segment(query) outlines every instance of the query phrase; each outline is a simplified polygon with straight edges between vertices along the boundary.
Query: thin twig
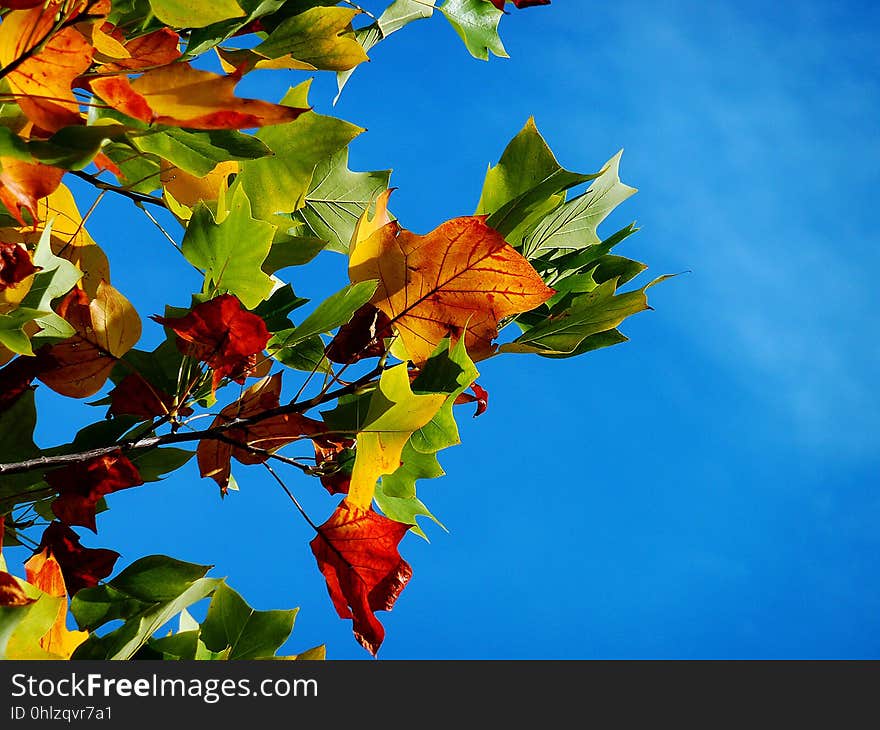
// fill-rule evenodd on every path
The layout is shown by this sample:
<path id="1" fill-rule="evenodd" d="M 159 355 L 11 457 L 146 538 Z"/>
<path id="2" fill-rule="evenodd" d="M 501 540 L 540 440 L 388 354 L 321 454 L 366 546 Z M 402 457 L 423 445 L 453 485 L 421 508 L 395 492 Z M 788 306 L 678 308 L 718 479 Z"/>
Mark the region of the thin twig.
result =
<path id="1" fill-rule="evenodd" d="M 163 199 L 158 197 L 142 193 L 138 193 L 119 186 L 112 185 L 101 180 L 95 175 L 79 170 L 70 170 L 69 173 L 84 180 L 100 190 L 115 193 L 124 196 L 137 202 L 146 203 L 167 209 L 167 205 Z"/>

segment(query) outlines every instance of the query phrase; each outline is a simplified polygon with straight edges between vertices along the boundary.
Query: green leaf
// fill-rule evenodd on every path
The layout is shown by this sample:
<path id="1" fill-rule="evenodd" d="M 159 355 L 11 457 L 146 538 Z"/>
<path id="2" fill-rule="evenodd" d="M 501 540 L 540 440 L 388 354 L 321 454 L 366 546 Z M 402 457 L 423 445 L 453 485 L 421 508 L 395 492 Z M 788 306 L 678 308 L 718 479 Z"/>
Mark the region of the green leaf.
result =
<path id="1" fill-rule="evenodd" d="M 288 318 L 289 314 L 296 309 L 306 304 L 310 300 L 296 296 L 290 283 L 273 291 L 270 298 L 263 302 L 253 310 L 253 313 L 262 318 L 270 332 L 292 327 L 292 324 Z"/>
<path id="2" fill-rule="evenodd" d="M 348 168 L 348 147 L 319 163 L 315 168 L 310 189 L 305 198 L 305 206 L 298 213 L 315 236 L 327 242 L 327 249 L 343 253 L 347 253 L 356 224 L 380 193 L 388 187 L 391 171 L 353 172 Z"/>
<path id="3" fill-rule="evenodd" d="M 522 248 L 524 255 L 528 258 L 550 251 L 554 253 L 585 248 L 601 242 L 596 228 L 618 204 L 635 194 L 636 189 L 622 184 L 619 178 L 619 165 L 622 149 L 604 165 L 601 172 L 586 192 L 562 205 L 538 223 L 530 233 L 525 236 Z"/>
<path id="4" fill-rule="evenodd" d="M 240 0 L 239 4 L 246 15 L 240 18 L 220 21 L 192 31 L 188 41 L 186 55 L 190 57 L 195 57 L 209 50 L 236 33 L 253 21 L 276 12 L 285 4 L 286 0 Z"/>
<path id="5" fill-rule="evenodd" d="M 435 479 L 445 474 L 435 454 L 424 454 L 415 450 L 409 441 L 403 449 L 401 456 L 402 465 L 393 473 L 383 476 L 376 489 L 374 497 L 379 509 L 389 518 L 402 523 L 413 525 L 413 532 L 427 540 L 427 537 L 417 524 L 417 517 L 422 516 L 429 518 L 442 528 L 447 528 L 437 519 L 417 496 L 416 483 L 418 479 Z"/>
<path id="6" fill-rule="evenodd" d="M 294 236 L 283 233 L 276 232 L 272 245 L 262 267 L 267 274 L 272 274 L 287 267 L 303 265 L 310 262 L 328 244 L 324 239 L 308 236 Z"/>
<path id="7" fill-rule="evenodd" d="M 20 584 L 28 597 L 35 601 L 25 606 L 9 607 L 0 607 L 0 660 L 9 658 L 18 659 L 53 659 L 52 655 L 39 647 L 39 640 L 52 628 L 64 598 L 46 594 L 35 587 L 22 581 Z"/>
<path id="8" fill-rule="evenodd" d="M 170 128 L 162 131 L 143 135 L 136 138 L 135 143 L 138 148 L 145 152 L 154 154 L 195 176 L 205 176 L 215 168 L 219 163 L 232 160 L 242 161 L 271 156 L 272 152 L 264 143 L 252 135 L 247 135 L 235 130 L 186 131 L 181 129 Z"/>
<path id="9" fill-rule="evenodd" d="M 439 8 L 462 39 L 471 55 L 482 60 L 488 60 L 490 51 L 497 56 L 507 58 L 507 53 L 498 34 L 497 28 L 503 13 L 485 0 L 449 0 Z"/>
<path id="10" fill-rule="evenodd" d="M 234 0 L 149 0 L 152 9 L 158 19 L 167 25 L 176 28 L 200 28 L 215 23 L 244 16 L 244 12 Z"/>
<path id="11" fill-rule="evenodd" d="M 364 130 L 356 126 L 335 118 L 308 112 L 299 116 L 294 122 L 266 127 L 259 130 L 256 136 L 274 152 L 273 157 L 244 162 L 236 183 L 241 185 L 252 202 L 256 217 L 267 220 L 276 213 L 289 213 L 303 207 L 315 167 L 320 162 L 340 150 Z M 281 104 L 302 108 L 309 106 L 307 97 L 311 79 L 288 91 Z"/>
<path id="12" fill-rule="evenodd" d="M 254 308 L 268 296 L 274 287 L 274 281 L 262 271 L 261 266 L 269 251 L 275 230 L 274 226 L 251 217 L 251 206 L 245 191 L 239 187 L 235 191 L 229 213 L 220 223 L 216 222 L 212 213 L 204 204 L 200 204 L 194 211 L 182 243 L 183 254 L 188 261 L 205 272 L 204 293 L 211 295 L 227 292 L 236 295 L 247 308 Z"/>
<path id="13" fill-rule="evenodd" d="M 0 315 L 0 343 L 13 352 L 23 355 L 34 355 L 29 336 L 24 331 L 24 327 L 33 320 L 51 314 L 51 312 L 24 307 L 20 307 L 7 314 Z"/>
<path id="14" fill-rule="evenodd" d="M 195 452 L 176 448 L 167 447 L 136 452 L 130 459 L 137 469 L 144 482 L 158 481 L 165 475 L 173 472 L 185 465 L 195 454 Z"/>
<path id="15" fill-rule="evenodd" d="M 286 610 L 256 611 L 247 604 L 242 597 L 223 582 L 216 588 L 205 619 L 201 626 L 201 638 L 207 648 L 214 652 L 228 651 L 229 660 L 244 659 L 256 659 L 272 657 L 290 636 L 298 609 Z"/>
<path id="16" fill-rule="evenodd" d="M 94 632 L 76 651 L 73 657 L 87 659 L 126 659 L 132 657 L 153 635 L 162 626 L 187 607 L 211 594 L 220 583 L 218 579 L 204 578 L 210 566 L 196 565 L 157 555 L 145 557 L 133 563 L 107 584 L 79 591 L 71 602 L 71 609 L 80 627 L 92 632 L 110 621 L 120 619 L 125 622 L 118 628 L 100 637 Z"/>
<path id="17" fill-rule="evenodd" d="M 376 291 L 378 282 L 371 280 L 348 285 L 324 301 L 298 326 L 292 329 L 278 332 L 268 344 L 268 350 L 286 348 L 319 334 L 329 332 L 350 321 L 355 311 L 368 302 Z"/>
<path id="18" fill-rule="evenodd" d="M 601 284 L 589 293 L 576 297 L 565 311 L 556 313 L 542 323 L 528 329 L 513 342 L 501 345 L 500 352 L 535 353 L 545 355 L 573 355 L 581 351 L 581 346 L 588 337 L 616 328 L 627 316 L 649 309 L 645 290 L 663 278 L 650 283 L 641 289 L 616 295 L 617 281 L 613 279 Z"/>
<path id="19" fill-rule="evenodd" d="M 286 366 L 293 369 L 308 372 L 331 372 L 332 368 L 330 362 L 324 357 L 325 345 L 320 335 L 314 335 L 306 339 L 289 345 L 278 345 L 278 349 L 272 349 L 272 342 L 270 341 L 268 348 L 272 357 Z"/>

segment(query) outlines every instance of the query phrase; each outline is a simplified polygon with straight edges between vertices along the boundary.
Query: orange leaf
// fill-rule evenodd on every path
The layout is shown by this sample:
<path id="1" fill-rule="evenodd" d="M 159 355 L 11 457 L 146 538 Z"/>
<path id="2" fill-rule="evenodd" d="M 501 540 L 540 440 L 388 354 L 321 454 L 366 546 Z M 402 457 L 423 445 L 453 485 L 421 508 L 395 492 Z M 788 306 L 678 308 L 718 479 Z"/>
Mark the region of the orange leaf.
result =
<path id="1" fill-rule="evenodd" d="M 115 57 L 113 62 L 101 66 L 101 71 L 127 70 L 131 71 L 162 66 L 172 63 L 182 55 L 179 49 L 180 36 L 169 28 L 163 28 L 127 41 L 119 28 L 114 28 L 107 33 L 115 40 L 122 43 L 128 57 Z"/>
<path id="2" fill-rule="evenodd" d="M 266 461 L 268 455 L 253 452 L 237 443 L 272 452 L 305 436 L 325 431 L 322 423 L 296 413 L 273 416 L 249 426 L 231 428 L 224 433 L 228 441 L 207 438 L 200 442 L 197 451 L 197 459 L 202 476 L 214 479 L 225 494 L 229 486 L 231 457 L 245 464 L 257 464 Z M 213 422 L 211 428 L 227 424 L 239 418 L 248 418 L 279 406 L 281 389 L 281 373 L 257 382 L 245 391 L 241 399 L 225 407 Z"/>
<path id="3" fill-rule="evenodd" d="M 95 587 L 100 580 L 109 576 L 119 556 L 117 552 L 103 548 L 88 548 L 81 545 L 78 535 L 68 527 L 57 521 L 53 521 L 44 532 L 36 552 L 46 548 L 58 563 L 69 595 L 74 596 L 80 589 Z"/>
<path id="4" fill-rule="evenodd" d="M 34 266 L 29 253 L 25 247 L 13 242 L 0 242 L 0 292 L 17 285 L 37 271 L 38 267 Z"/>
<path id="5" fill-rule="evenodd" d="M 352 283 L 375 279 L 380 282 L 371 302 L 386 314 L 400 334 L 409 356 L 417 365 L 425 362 L 438 344 L 446 337 L 457 339 L 466 331 L 465 342 L 468 353 L 473 360 L 485 359 L 494 353 L 499 321 L 506 317 L 528 311 L 540 305 L 554 294 L 524 257 L 507 244 L 499 233 L 487 225 L 485 215 L 452 219 L 422 237 L 403 229 L 397 222 L 386 223 L 366 238 L 359 229 L 350 253 L 349 272 Z"/>
<path id="6" fill-rule="evenodd" d="M 108 283 L 100 282 L 95 300 L 90 301 L 87 294 L 82 289 L 74 289 L 64 298 L 58 308 L 58 313 L 74 327 L 77 333 L 69 339 L 41 350 L 38 356 L 41 361 L 39 379 L 56 392 L 69 397 L 81 398 L 93 395 L 103 386 L 117 361 L 134 346 L 141 334 L 140 320 L 132 305 Z"/>
<path id="7" fill-rule="evenodd" d="M 156 123 L 193 129 L 241 129 L 259 127 L 292 121 L 307 110 L 269 103 L 261 100 L 239 98 L 234 95 L 234 89 L 241 77 L 236 74 L 225 76 L 195 69 L 188 64 L 181 63 L 146 71 L 133 82 L 123 76 L 102 77 L 91 80 L 90 85 L 93 91 L 116 110 L 147 123 Z"/>
<path id="8" fill-rule="evenodd" d="M 65 598 L 60 604 L 55 621 L 50 629 L 40 640 L 39 646 L 46 652 L 65 659 L 69 658 L 73 652 L 88 636 L 88 632 L 71 631 L 66 628 L 67 603 L 67 592 L 60 566 L 47 548 L 33 555 L 25 564 L 27 582 L 51 596 Z"/>
<path id="9" fill-rule="evenodd" d="M 390 611 L 412 574 L 411 566 L 399 555 L 398 545 L 411 526 L 382 517 L 371 509 L 364 510 L 343 501 L 328 520 L 318 528 L 318 535 L 311 541 L 310 546 L 327 583 L 329 593 L 339 616 L 353 619 L 353 628 L 356 639 L 375 656 L 384 640 L 385 629 L 375 616 L 375 611 L 384 610 Z"/>
<path id="10" fill-rule="evenodd" d="M 81 124 L 79 105 L 72 92 L 73 81 L 91 66 L 93 47 L 75 27 L 67 27 L 53 34 L 57 16 L 63 6 L 57 3 L 50 3 L 45 7 L 14 11 L 6 15 L 0 25 L 0 65 L 5 66 L 21 58 L 36 48 L 48 38 L 48 42 L 9 73 L 7 79 L 22 111 L 35 126 L 47 132 L 54 132 L 65 126 Z"/>
<path id="11" fill-rule="evenodd" d="M 31 163 L 3 156 L 0 160 L 0 200 L 22 226 L 26 225 L 21 213 L 22 208 L 29 211 L 35 223 L 38 219 L 38 201 L 54 192 L 60 185 L 64 170 L 39 163 Z"/>

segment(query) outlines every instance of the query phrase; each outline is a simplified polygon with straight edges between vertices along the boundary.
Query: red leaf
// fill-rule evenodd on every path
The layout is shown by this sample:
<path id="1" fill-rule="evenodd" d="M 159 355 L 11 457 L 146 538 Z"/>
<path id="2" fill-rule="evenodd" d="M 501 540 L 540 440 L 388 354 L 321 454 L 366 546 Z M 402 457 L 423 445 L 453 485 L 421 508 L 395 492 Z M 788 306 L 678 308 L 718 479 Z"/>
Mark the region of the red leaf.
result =
<path id="1" fill-rule="evenodd" d="M 320 478 L 321 484 L 327 489 L 330 494 L 348 494 L 355 455 L 354 447 L 356 443 L 354 439 L 335 439 L 328 436 L 320 436 L 313 439 L 316 458 L 316 466 L 321 467 L 328 472 Z"/>
<path id="2" fill-rule="evenodd" d="M 369 357 L 380 357 L 386 353 L 384 338 L 392 336 L 391 323 L 386 314 L 370 303 L 364 305 L 355 312 L 351 320 L 340 328 L 326 349 L 326 355 L 332 362 L 350 364 Z"/>
<path id="3" fill-rule="evenodd" d="M 126 41 L 121 30 L 114 27 L 108 34 L 117 41 L 121 41 L 131 57 L 122 59 L 114 59 L 112 63 L 105 64 L 101 67 L 101 71 L 148 69 L 167 65 L 173 62 L 182 55 L 179 49 L 180 36 L 169 28 L 162 28 L 153 32 Z"/>
<path id="4" fill-rule="evenodd" d="M 0 7 L 3 7 L 15 10 L 30 9 L 44 4 L 45 0 L 0 0 Z"/>
<path id="5" fill-rule="evenodd" d="M 0 292 L 17 284 L 40 269 L 34 266 L 28 251 L 22 246 L 16 243 L 10 243 L 0 242 Z"/>
<path id="6" fill-rule="evenodd" d="M 323 424 L 300 414 L 292 413 L 273 416 L 248 426 L 230 428 L 224 434 L 226 440 L 214 439 L 202 439 L 196 451 L 201 476 L 213 478 L 220 487 L 222 494 L 226 495 L 230 477 L 232 456 L 242 463 L 251 465 L 265 462 L 268 455 L 249 450 L 246 446 L 272 452 L 301 438 L 324 430 Z M 225 407 L 212 423 L 211 428 L 227 424 L 237 419 L 248 418 L 278 407 L 280 403 L 281 377 L 280 373 L 255 384 L 244 393 L 241 399 Z"/>
<path id="7" fill-rule="evenodd" d="M 459 405 L 469 403 L 477 403 L 477 408 L 473 418 L 475 418 L 483 414 L 487 409 L 489 395 L 487 391 L 474 381 L 469 388 L 473 391 L 473 395 L 462 393 L 455 399 L 454 404 Z"/>
<path id="8" fill-rule="evenodd" d="M 216 389 L 225 376 L 241 384 L 256 365 L 256 355 L 263 351 L 271 337 L 262 318 L 243 309 L 238 299 L 232 295 L 224 294 L 194 307 L 189 314 L 179 318 L 151 317 L 156 321 L 172 329 L 178 337 L 178 346 L 184 354 L 206 362 L 213 371 L 212 388 Z"/>
<path id="9" fill-rule="evenodd" d="M 64 170 L 39 163 L 31 163 L 3 156 L 0 160 L 0 201 L 22 226 L 26 225 L 21 213 L 22 209 L 28 210 L 36 222 L 38 217 L 37 204 L 39 199 L 46 197 L 55 191 L 60 184 Z"/>
<path id="10" fill-rule="evenodd" d="M 109 410 L 110 415 L 127 415 L 150 418 L 166 415 L 170 412 L 174 405 L 172 397 L 163 391 L 151 385 L 137 373 L 130 373 L 117 386 L 110 391 L 111 404 Z M 185 411 L 192 413 L 191 409 L 180 409 L 181 415 L 188 415 Z"/>
<path id="11" fill-rule="evenodd" d="M 15 607 L 24 606 L 34 602 L 35 599 L 28 598 L 26 594 L 16 579 L 10 574 L 4 571 L 0 571 L 0 607 Z"/>
<path id="12" fill-rule="evenodd" d="M 371 510 L 364 510 L 342 502 L 329 519 L 318 528 L 318 535 L 309 543 L 320 569 L 326 579 L 329 593 L 339 616 L 344 619 L 352 618 L 355 638 L 375 656 L 384 640 L 385 629 L 375 616 L 375 611 L 392 609 L 399 595 L 412 575 L 412 568 L 401 557 L 397 548 L 410 526 L 389 519 Z"/>
<path id="13" fill-rule="evenodd" d="M 51 523 L 44 532 L 40 544 L 35 550 L 35 554 L 46 548 L 60 566 L 66 587 L 70 596 L 75 595 L 79 590 L 96 586 L 100 580 L 110 575 L 119 554 L 112 550 L 101 548 L 96 549 L 83 547 L 77 534 L 67 526 L 57 521 Z"/>
<path id="14" fill-rule="evenodd" d="M 38 358 L 30 357 L 18 357 L 0 370 L 0 413 L 8 410 L 29 387 L 34 379 L 39 374 L 40 363 Z"/>
<path id="15" fill-rule="evenodd" d="M 80 525 L 96 532 L 95 509 L 100 498 L 108 494 L 127 488 L 142 485 L 143 481 L 134 465 L 117 450 L 115 453 L 93 458 L 85 462 L 74 464 L 48 473 L 45 478 L 49 485 L 61 494 L 52 502 L 52 511 L 60 521 L 68 525 Z"/>

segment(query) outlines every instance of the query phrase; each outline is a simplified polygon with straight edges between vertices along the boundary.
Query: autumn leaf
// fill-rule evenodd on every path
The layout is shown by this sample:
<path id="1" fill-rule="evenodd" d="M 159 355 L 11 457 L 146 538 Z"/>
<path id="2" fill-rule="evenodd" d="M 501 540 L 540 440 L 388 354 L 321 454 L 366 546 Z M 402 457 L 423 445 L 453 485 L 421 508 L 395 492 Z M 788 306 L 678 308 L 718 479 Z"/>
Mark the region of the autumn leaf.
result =
<path id="1" fill-rule="evenodd" d="M 179 203 L 188 207 L 194 207 L 200 202 L 217 200 L 230 175 L 239 172 L 239 162 L 231 160 L 219 164 L 206 175 L 202 176 L 193 175 L 175 166 L 170 166 L 163 168 L 160 179 L 165 190 Z"/>
<path id="2" fill-rule="evenodd" d="M 457 396 L 454 402 L 455 406 L 468 403 L 476 403 L 477 407 L 473 417 L 475 418 L 485 413 L 488 407 L 488 400 L 489 394 L 485 389 L 475 382 L 470 385 L 472 394 L 463 393 Z"/>
<path id="3" fill-rule="evenodd" d="M 320 481 L 330 494 L 347 494 L 350 489 L 352 470 L 356 456 L 355 446 L 356 439 L 326 435 L 320 435 L 312 438 L 316 459 L 316 468 L 321 473 Z"/>
<path id="4" fill-rule="evenodd" d="M 39 267 L 35 267 L 29 253 L 25 247 L 17 243 L 0 241 L 0 292 L 18 285 L 37 271 Z"/>
<path id="5" fill-rule="evenodd" d="M 52 502 L 52 511 L 60 521 L 67 525 L 80 525 L 96 532 L 95 509 L 99 500 L 108 494 L 127 488 L 142 485 L 143 481 L 135 466 L 118 450 L 113 453 L 70 465 L 50 472 L 46 476 L 46 482 L 60 495 Z"/>
<path id="6" fill-rule="evenodd" d="M 134 71 L 163 66 L 174 62 L 182 55 L 179 49 L 180 38 L 177 33 L 168 28 L 164 28 L 127 40 L 119 28 L 114 28 L 109 32 L 109 36 L 121 44 L 126 55 L 113 57 L 113 61 L 101 65 L 100 73 L 125 70 Z"/>
<path id="7" fill-rule="evenodd" d="M 230 465 L 232 457 L 244 464 L 257 464 L 266 461 L 268 454 L 256 453 L 246 447 L 272 452 L 305 436 L 322 432 L 324 428 L 323 424 L 300 414 L 292 413 L 278 415 L 263 419 L 253 425 L 231 428 L 224 432 L 225 439 L 202 439 L 197 450 L 197 458 L 201 475 L 215 480 L 225 495 L 228 488 L 230 477 Z M 279 373 L 259 381 L 245 391 L 241 399 L 225 407 L 212 423 L 211 428 L 219 427 L 239 419 L 249 418 L 279 406 L 283 375 Z"/>
<path id="8" fill-rule="evenodd" d="M 86 548 L 80 544 L 80 538 L 72 529 L 58 521 L 53 521 L 45 530 L 36 552 L 47 549 L 59 565 L 66 586 L 70 596 L 75 595 L 81 589 L 95 587 L 99 581 L 110 575 L 119 554 L 112 550 L 101 548 Z"/>
<path id="9" fill-rule="evenodd" d="M 18 357 L 0 370 L 0 414 L 12 407 L 21 395 L 29 389 L 38 372 L 38 359 L 33 357 Z"/>
<path id="10" fill-rule="evenodd" d="M 146 123 L 205 130 L 216 129 L 243 129 L 267 126 L 292 121 L 307 110 L 253 99 L 238 98 L 234 94 L 234 89 L 241 77 L 236 74 L 224 76 L 196 69 L 184 62 L 146 71 L 132 82 L 126 76 L 109 76 L 92 79 L 89 86 L 105 102 L 118 111 Z"/>
<path id="11" fill-rule="evenodd" d="M 398 546 L 410 526 L 387 519 L 370 509 L 364 509 L 342 502 L 328 520 L 318 528 L 318 534 L 309 545 L 326 580 L 329 593 L 339 616 L 344 619 L 352 618 L 355 638 L 375 657 L 384 639 L 385 630 L 374 614 L 378 610 L 390 611 L 412 574 L 412 568 L 399 555 Z"/>
<path id="12" fill-rule="evenodd" d="M 241 384 L 256 365 L 256 355 L 264 350 L 271 336 L 262 318 L 243 309 L 237 297 L 225 294 L 195 306 L 189 314 L 176 318 L 153 316 L 154 320 L 170 328 L 177 335 L 179 348 L 184 354 L 205 362 L 213 371 L 212 388 L 216 390 L 221 381 L 227 377 Z"/>
<path id="13" fill-rule="evenodd" d="M 110 391 L 109 396 L 112 401 L 108 413 L 115 416 L 128 415 L 149 418 L 161 416 L 170 413 L 174 406 L 174 399 L 168 394 L 150 384 L 137 373 L 130 373 L 123 378 L 117 386 Z"/>
<path id="14" fill-rule="evenodd" d="M 392 336 L 390 321 L 386 314 L 371 304 L 366 304 L 357 310 L 349 322 L 341 326 L 325 351 L 329 360 L 336 363 L 351 364 L 365 358 L 380 357 L 386 353 L 384 339 Z"/>
<path id="15" fill-rule="evenodd" d="M 386 314 L 401 336 L 409 356 L 417 365 L 424 362 L 446 336 L 456 340 L 464 335 L 467 352 L 475 362 L 495 353 L 493 341 L 497 336 L 500 320 L 538 307 L 554 294 L 525 258 L 505 242 L 501 235 L 487 225 L 484 215 L 454 219 L 443 224 L 427 235 L 421 236 L 402 229 L 396 221 L 385 224 L 366 238 L 355 242 L 350 255 L 349 274 L 352 282 L 379 279 L 379 285 L 371 302 Z"/>
<path id="16" fill-rule="evenodd" d="M 39 641 L 40 648 L 54 657 L 68 659 L 79 645 L 89 637 L 88 631 L 71 631 L 66 628 L 67 604 L 67 591 L 61 569 L 57 561 L 48 549 L 43 549 L 31 557 L 25 564 L 27 582 L 48 595 L 63 599 L 59 604 L 55 620 L 50 629 Z"/>
<path id="17" fill-rule="evenodd" d="M 19 607 L 28 605 L 34 602 L 35 599 L 28 598 L 26 594 L 15 577 L 6 571 L 0 570 L 0 608 L 7 607 Z"/>
<path id="18" fill-rule="evenodd" d="M 6 15 L 0 25 L 0 65 L 6 66 L 32 53 L 6 76 L 7 80 L 22 111 L 35 126 L 49 133 L 54 132 L 65 126 L 82 124 L 78 103 L 71 89 L 74 80 L 87 70 L 92 63 L 93 47 L 76 28 L 68 26 L 56 32 L 56 18 L 64 6 L 59 3 L 50 3 L 45 7 L 14 11 Z"/>
<path id="19" fill-rule="evenodd" d="M 39 379 L 56 392 L 69 397 L 81 398 L 93 395 L 103 386 L 119 359 L 135 345 L 141 334 L 141 324 L 137 312 L 128 300 L 105 281 L 98 285 L 96 298 L 90 301 L 87 294 L 82 289 L 74 289 L 63 299 L 57 310 L 59 315 L 72 325 L 76 333 L 66 341 L 48 347 L 38 353 L 43 365 L 39 374 Z"/>
<path id="20" fill-rule="evenodd" d="M 39 163 L 24 161 L 3 156 L 0 160 L 0 201 L 22 226 L 27 225 L 20 211 L 27 210 L 35 222 L 39 221 L 38 201 L 54 192 L 59 186 L 64 173 L 62 169 Z"/>

